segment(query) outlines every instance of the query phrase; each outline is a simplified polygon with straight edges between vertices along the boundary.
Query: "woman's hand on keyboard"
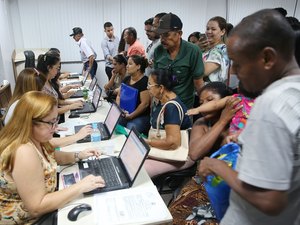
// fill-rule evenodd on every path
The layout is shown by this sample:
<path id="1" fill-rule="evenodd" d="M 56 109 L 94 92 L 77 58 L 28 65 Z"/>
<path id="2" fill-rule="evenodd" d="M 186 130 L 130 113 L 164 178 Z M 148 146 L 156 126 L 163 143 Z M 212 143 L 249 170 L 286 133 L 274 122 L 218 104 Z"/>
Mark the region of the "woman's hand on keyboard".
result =
<path id="1" fill-rule="evenodd" d="M 81 192 L 83 193 L 91 191 L 97 188 L 101 188 L 105 186 L 105 182 L 101 176 L 87 175 L 89 176 L 87 176 L 77 183 L 77 184 L 81 186 Z"/>
<path id="2" fill-rule="evenodd" d="M 71 106 L 69 106 L 71 110 L 74 109 L 84 108 L 83 107 L 83 102 L 75 102 L 71 104 L 69 105 Z"/>
<path id="3" fill-rule="evenodd" d="M 75 134 L 78 141 L 79 140 L 80 140 L 86 137 L 86 136 L 91 134 L 93 130 L 91 125 L 87 125 L 83 127 Z"/>
<path id="4" fill-rule="evenodd" d="M 97 150 L 98 149 L 94 149 L 88 148 L 90 149 L 86 149 L 80 152 L 79 152 L 78 156 L 80 160 L 89 158 L 90 157 L 95 156 L 97 158 L 101 155 L 101 151 Z"/>

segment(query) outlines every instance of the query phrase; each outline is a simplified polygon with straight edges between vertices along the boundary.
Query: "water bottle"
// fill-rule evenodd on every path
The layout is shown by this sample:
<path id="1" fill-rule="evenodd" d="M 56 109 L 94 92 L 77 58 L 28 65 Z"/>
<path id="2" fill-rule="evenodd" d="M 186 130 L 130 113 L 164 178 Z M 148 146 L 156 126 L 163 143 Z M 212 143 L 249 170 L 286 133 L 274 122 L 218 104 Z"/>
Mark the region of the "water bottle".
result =
<path id="1" fill-rule="evenodd" d="M 97 123 L 93 123 L 92 126 L 93 130 L 91 136 L 91 142 L 100 142 L 101 140 L 101 135 L 100 131 L 97 126 Z"/>
<path id="2" fill-rule="evenodd" d="M 85 87 L 84 86 L 83 93 L 83 98 L 86 102 L 88 100 L 89 92 L 88 94 L 88 89 Z"/>

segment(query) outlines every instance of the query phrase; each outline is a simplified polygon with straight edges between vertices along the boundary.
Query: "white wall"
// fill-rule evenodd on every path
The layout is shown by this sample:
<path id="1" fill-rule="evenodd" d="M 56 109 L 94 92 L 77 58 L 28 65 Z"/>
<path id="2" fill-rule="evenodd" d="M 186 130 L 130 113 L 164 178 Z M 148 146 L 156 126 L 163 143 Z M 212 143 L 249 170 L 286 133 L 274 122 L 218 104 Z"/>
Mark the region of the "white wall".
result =
<path id="1" fill-rule="evenodd" d="M 104 22 L 111 21 L 115 28 L 115 34 L 119 36 L 124 28 L 132 26 L 137 29 L 139 39 L 146 45 L 148 41 L 144 31 L 144 21 L 149 18 L 160 12 L 172 12 L 178 15 L 183 21 L 183 38 L 186 39 L 191 32 L 198 31 L 203 32 L 208 19 L 217 15 L 222 16 L 235 25 L 245 16 L 260 9 L 265 8 L 283 7 L 288 11 L 288 15 L 300 18 L 300 4 L 297 5 L 297 0 L 184 0 L 154 0 L 150 1 L 142 0 L 33 0 L 0 0 L 0 47 L 0 78 L 4 77 L 12 77 L 10 61 L 11 54 L 13 49 L 47 48 L 56 47 L 61 50 L 62 61 L 79 61 L 80 59 L 78 47 L 69 35 L 73 27 L 78 26 L 82 27 L 85 36 L 91 41 L 93 46 L 98 54 L 98 59 L 102 59 L 101 41 L 104 37 L 103 26 Z M 102 63 L 98 70 L 97 77 L 101 79 L 101 83 L 105 83 L 106 79 Z M 78 64 L 66 64 L 62 70 L 78 70 Z"/>
<path id="2" fill-rule="evenodd" d="M 11 83 L 11 87 L 14 88 L 14 84 L 15 84 L 13 72 L 11 59 L 12 53 L 15 47 L 14 42 L 14 38 L 12 30 L 12 26 L 10 18 L 11 18 L 9 12 L 8 1 L 6 0 L 0 0 L 0 54 L 0 84 L 1 82 L 1 85 L 3 80 L 7 80 Z"/>

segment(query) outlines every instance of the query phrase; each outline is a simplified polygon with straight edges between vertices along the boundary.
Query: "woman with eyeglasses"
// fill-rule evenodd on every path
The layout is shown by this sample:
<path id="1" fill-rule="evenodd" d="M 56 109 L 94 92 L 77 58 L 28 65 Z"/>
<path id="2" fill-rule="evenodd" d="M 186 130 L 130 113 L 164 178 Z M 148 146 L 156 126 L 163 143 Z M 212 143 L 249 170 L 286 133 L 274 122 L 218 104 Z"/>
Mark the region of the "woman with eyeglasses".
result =
<path id="1" fill-rule="evenodd" d="M 98 177 L 91 175 L 72 185 L 60 191 L 56 191 L 57 183 L 56 169 L 58 164 L 63 165 L 71 164 L 83 159 L 93 156 L 99 157 L 100 153 L 95 150 L 86 150 L 76 153 L 59 151 L 55 151 L 53 147 L 49 142 L 51 139 L 56 127 L 58 113 L 57 100 L 53 97 L 44 93 L 36 91 L 32 91 L 24 94 L 17 104 L 13 114 L 13 120 L 9 120 L 8 124 L 0 131 L 0 216 L 2 224 L 31 224 L 44 214 L 51 212 L 62 207 L 72 200 L 84 193 L 94 189 L 104 187 L 105 183 L 102 177 Z"/>
<path id="2" fill-rule="evenodd" d="M 14 121 L 13 113 L 16 106 L 21 97 L 26 93 L 30 91 L 41 91 L 47 79 L 43 74 L 39 73 L 36 69 L 30 68 L 24 68 L 20 73 L 17 78 L 16 85 L 6 113 L 4 120 L 4 124 L 7 124 L 10 119 Z M 92 127 L 89 125 L 82 127 L 79 132 L 73 135 L 66 137 L 58 138 L 54 138 L 50 140 L 51 144 L 55 147 L 62 147 L 74 143 L 92 133 Z"/>
<path id="3" fill-rule="evenodd" d="M 147 134 L 149 130 L 150 126 L 150 107 L 149 109 L 150 101 L 150 97 L 147 88 L 148 77 L 144 75 L 145 70 L 148 65 L 148 61 L 145 57 L 138 55 L 133 55 L 128 58 L 127 71 L 128 76 L 121 82 L 137 90 L 137 94 L 136 107 L 133 112 L 129 112 L 124 109 L 124 114 L 118 123 L 127 128 L 130 129 L 134 127 L 141 133 Z M 122 90 L 120 90 L 117 97 L 116 101 L 119 105 L 122 100 L 123 96 L 121 94 Z"/>
<path id="4" fill-rule="evenodd" d="M 57 74 L 60 68 L 60 55 L 55 51 L 48 51 L 47 53 L 39 55 L 38 59 L 37 68 L 38 71 L 46 76 L 47 80 L 42 90 L 44 92 L 58 99 L 59 108 L 58 111 L 59 114 L 62 114 L 72 109 L 82 108 L 83 107 L 83 103 L 81 100 L 73 101 L 64 100 L 64 99 L 59 91 L 60 90 L 55 90 L 52 83 L 50 82 Z"/>
<path id="5" fill-rule="evenodd" d="M 190 128 L 192 124 L 189 118 L 186 114 L 187 108 L 177 95 L 172 91 L 174 84 L 172 74 L 169 70 L 163 69 L 157 69 L 150 72 L 148 83 L 148 88 L 150 95 L 153 99 L 153 103 L 151 109 L 151 126 L 155 129 L 157 129 L 157 121 L 159 113 L 164 105 L 170 101 L 176 101 L 181 107 L 183 111 L 184 116 L 181 122 L 180 117 L 180 112 L 174 103 L 166 105 L 164 110 L 160 129 L 165 130 L 166 134 L 166 139 L 148 139 L 146 140 L 149 145 L 163 150 L 174 150 L 180 146 L 181 134 L 180 130 L 184 130 Z M 180 170 L 187 168 L 193 165 L 195 162 L 188 158 L 187 162 L 165 162 L 153 159 L 146 159 L 144 166 L 150 177 L 154 177 L 161 174 L 168 172 Z"/>

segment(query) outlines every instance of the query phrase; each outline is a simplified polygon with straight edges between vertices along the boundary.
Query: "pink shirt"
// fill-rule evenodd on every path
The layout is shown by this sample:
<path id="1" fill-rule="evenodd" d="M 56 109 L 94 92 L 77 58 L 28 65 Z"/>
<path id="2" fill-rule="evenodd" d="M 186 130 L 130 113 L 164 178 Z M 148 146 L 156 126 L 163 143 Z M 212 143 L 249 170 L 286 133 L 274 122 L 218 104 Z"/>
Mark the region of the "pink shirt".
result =
<path id="1" fill-rule="evenodd" d="M 144 47 L 139 40 L 136 40 L 133 44 L 128 47 L 127 55 L 128 57 L 132 55 L 140 55 L 145 57 L 145 51 Z"/>

